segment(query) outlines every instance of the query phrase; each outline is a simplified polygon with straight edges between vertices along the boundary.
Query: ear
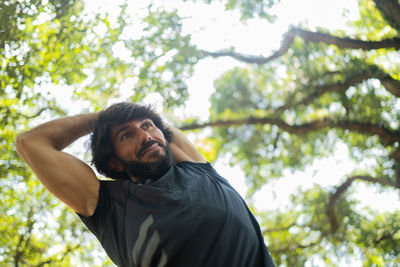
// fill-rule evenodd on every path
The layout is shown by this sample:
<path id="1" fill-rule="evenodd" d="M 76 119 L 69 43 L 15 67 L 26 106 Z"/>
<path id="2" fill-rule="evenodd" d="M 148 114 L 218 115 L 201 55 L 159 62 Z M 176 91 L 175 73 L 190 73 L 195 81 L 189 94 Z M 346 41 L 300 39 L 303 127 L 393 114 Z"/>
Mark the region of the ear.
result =
<path id="1" fill-rule="evenodd" d="M 120 172 L 124 170 L 124 166 L 122 162 L 118 159 L 113 156 L 109 161 L 108 166 L 110 168 L 114 171 Z"/>

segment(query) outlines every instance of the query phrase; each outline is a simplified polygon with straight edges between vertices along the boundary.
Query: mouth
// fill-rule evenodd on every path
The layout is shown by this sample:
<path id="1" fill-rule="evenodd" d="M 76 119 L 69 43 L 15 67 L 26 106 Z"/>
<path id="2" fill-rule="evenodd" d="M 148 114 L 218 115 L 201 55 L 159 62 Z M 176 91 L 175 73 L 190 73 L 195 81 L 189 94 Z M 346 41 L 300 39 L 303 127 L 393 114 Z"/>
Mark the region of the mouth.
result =
<path id="1" fill-rule="evenodd" d="M 142 158 L 144 156 L 148 154 L 150 154 L 154 152 L 159 149 L 160 146 L 161 148 L 161 144 L 158 141 L 154 140 L 153 140 L 146 143 L 144 144 L 138 153 L 138 158 Z"/>
<path id="2" fill-rule="evenodd" d="M 159 148 L 159 145 L 158 144 L 154 144 L 152 145 L 143 152 L 142 156 L 145 156 L 147 154 L 151 154 L 151 153 Z"/>

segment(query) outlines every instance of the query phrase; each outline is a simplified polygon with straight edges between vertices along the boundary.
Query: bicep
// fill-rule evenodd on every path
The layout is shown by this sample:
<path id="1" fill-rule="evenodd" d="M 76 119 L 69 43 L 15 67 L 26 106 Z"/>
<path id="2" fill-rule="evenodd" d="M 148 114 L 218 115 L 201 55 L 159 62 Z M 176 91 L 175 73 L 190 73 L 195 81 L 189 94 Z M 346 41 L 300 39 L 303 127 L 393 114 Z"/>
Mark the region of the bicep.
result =
<path id="1" fill-rule="evenodd" d="M 87 164 L 75 157 L 67 153 L 55 149 L 50 146 L 39 143 L 31 142 L 26 144 L 20 145 L 18 151 L 23 159 L 28 163 L 43 185 L 54 195 L 74 210 L 80 214 L 87 216 L 92 214 L 97 204 L 99 186 L 99 182 L 93 170 Z"/>

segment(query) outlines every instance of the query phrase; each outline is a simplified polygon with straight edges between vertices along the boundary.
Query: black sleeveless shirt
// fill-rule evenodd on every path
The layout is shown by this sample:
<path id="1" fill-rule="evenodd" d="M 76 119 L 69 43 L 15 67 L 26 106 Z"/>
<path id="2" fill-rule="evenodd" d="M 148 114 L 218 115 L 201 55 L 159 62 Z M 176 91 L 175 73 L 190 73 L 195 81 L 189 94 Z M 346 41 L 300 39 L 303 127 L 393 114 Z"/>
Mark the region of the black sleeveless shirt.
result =
<path id="1" fill-rule="evenodd" d="M 218 267 L 233 266 L 237 267 L 266 266 L 274 266 L 263 240 L 259 225 L 238 193 L 230 186 L 228 182 L 217 173 L 209 163 L 182 162 L 173 167 L 161 178 L 148 184 L 140 184 L 129 181 L 101 181 L 98 202 L 95 213 L 90 217 L 79 216 L 86 225 L 96 236 L 113 262 L 119 266 L 159 266 L 188 267 L 205 266 Z"/>

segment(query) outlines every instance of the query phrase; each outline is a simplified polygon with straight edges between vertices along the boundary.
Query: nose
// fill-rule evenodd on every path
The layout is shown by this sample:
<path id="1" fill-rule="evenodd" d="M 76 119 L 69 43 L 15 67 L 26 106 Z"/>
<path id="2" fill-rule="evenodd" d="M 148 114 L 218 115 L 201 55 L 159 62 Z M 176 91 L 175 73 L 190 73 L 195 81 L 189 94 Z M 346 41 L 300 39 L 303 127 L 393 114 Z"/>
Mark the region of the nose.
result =
<path id="1" fill-rule="evenodd" d="M 139 130 L 140 134 L 140 139 L 142 143 L 148 141 L 152 139 L 152 136 L 148 132 L 141 129 Z"/>

